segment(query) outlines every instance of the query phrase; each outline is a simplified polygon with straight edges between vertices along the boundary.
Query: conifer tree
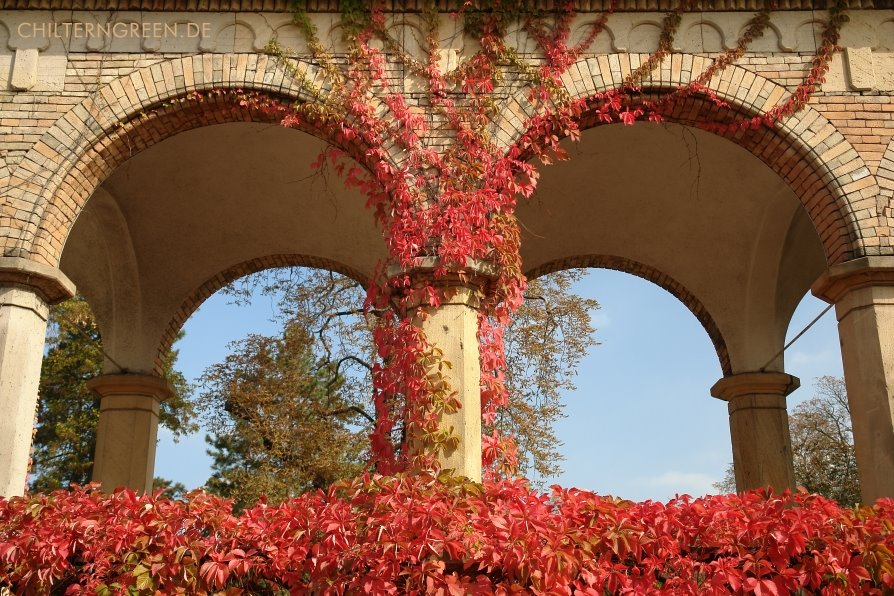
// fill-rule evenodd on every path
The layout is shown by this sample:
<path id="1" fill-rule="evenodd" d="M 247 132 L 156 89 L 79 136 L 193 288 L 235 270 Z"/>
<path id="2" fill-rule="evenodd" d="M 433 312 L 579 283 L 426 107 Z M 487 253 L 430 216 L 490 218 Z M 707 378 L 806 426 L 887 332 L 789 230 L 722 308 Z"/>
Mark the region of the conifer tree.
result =
<path id="1" fill-rule="evenodd" d="M 266 495 L 269 501 L 277 503 L 311 489 L 327 487 L 336 480 L 353 476 L 361 469 L 367 438 L 359 419 L 363 414 L 359 408 L 352 408 L 342 396 L 340 383 L 315 356 L 310 336 L 302 326 L 292 321 L 279 338 L 253 335 L 230 345 L 231 351 L 224 361 L 208 368 L 202 377 L 203 389 L 199 402 L 212 434 L 206 439 L 212 447 L 213 473 L 206 486 L 209 491 L 233 499 L 235 508 L 240 510 L 256 502 L 261 495 Z"/>

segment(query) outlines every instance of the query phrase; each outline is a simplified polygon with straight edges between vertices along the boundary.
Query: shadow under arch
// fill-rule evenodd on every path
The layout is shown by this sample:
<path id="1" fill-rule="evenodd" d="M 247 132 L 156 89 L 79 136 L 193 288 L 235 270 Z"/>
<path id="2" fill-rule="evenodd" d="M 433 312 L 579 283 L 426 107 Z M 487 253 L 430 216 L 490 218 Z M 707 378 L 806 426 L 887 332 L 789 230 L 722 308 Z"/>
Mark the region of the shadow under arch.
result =
<path id="1" fill-rule="evenodd" d="M 784 180 L 797 196 L 820 236 L 828 266 L 871 254 L 894 254 L 894 246 L 881 245 L 876 230 L 889 228 L 894 222 L 894 214 L 880 210 L 877 201 L 879 186 L 863 159 L 835 126 L 812 107 L 808 106 L 784 120 L 769 126 L 712 132 L 748 150 Z M 728 105 L 722 106 L 701 92 L 670 103 L 665 110 L 658 110 L 666 121 L 703 128 L 709 123 L 727 123 L 764 115 L 790 95 L 786 88 L 739 65 L 731 65 L 705 87 Z M 596 109 L 602 93 L 623 88 L 624 74 L 639 66 L 629 54 L 582 58 L 569 69 L 581 73 L 581 79 L 576 80 L 566 73 L 562 80 L 570 96 L 586 104 L 579 122 L 583 130 L 601 126 Z M 647 99 L 658 100 L 688 84 L 710 64 L 710 59 L 689 54 L 675 53 L 641 83 Z M 494 128 L 506 149 L 517 143 L 528 131 L 515 115 L 531 112 L 524 88 L 502 101 L 499 113 L 507 115 L 495 123 Z M 621 61 L 621 70 L 611 68 L 609 59 Z"/>
<path id="2" fill-rule="evenodd" d="M 725 341 L 714 319 L 699 299 L 682 284 L 670 276 L 646 264 L 620 256 L 610 255 L 581 255 L 573 257 L 565 258 L 546 263 L 526 272 L 526 276 L 531 279 L 566 269 L 589 268 L 608 269 L 630 274 L 650 282 L 665 290 L 680 301 L 696 318 L 708 334 L 717 355 L 724 376 L 732 375 L 732 369 L 729 352 Z"/>
<path id="3" fill-rule="evenodd" d="M 10 175 L 8 203 L 28 215 L 13 222 L 13 235 L 0 238 L 3 256 L 19 256 L 57 267 L 68 235 L 78 215 L 92 194 L 115 169 L 133 156 L 157 143 L 185 131 L 210 125 L 237 122 L 280 123 L 279 114 L 242 105 L 232 93 L 258 92 L 285 104 L 318 101 L 301 87 L 271 58 L 262 54 L 250 56 L 245 67 L 229 60 L 229 68 L 217 69 L 211 53 L 167 60 L 136 70 L 109 83 L 61 116 L 29 151 Z M 359 158 L 366 154 L 359 140 L 348 146 L 337 144 L 329 135 L 313 127 L 304 127 L 304 131 Z"/>
<path id="4" fill-rule="evenodd" d="M 243 277 L 269 269 L 292 267 L 305 267 L 326 270 L 345 275 L 358 283 L 365 288 L 369 281 L 363 273 L 333 260 L 309 255 L 293 254 L 275 254 L 255 258 L 241 262 L 229 267 L 206 280 L 193 291 L 188 296 L 174 314 L 160 339 L 153 371 L 157 375 L 162 375 L 165 359 L 182 327 L 194 312 L 209 298 L 222 288 Z"/>

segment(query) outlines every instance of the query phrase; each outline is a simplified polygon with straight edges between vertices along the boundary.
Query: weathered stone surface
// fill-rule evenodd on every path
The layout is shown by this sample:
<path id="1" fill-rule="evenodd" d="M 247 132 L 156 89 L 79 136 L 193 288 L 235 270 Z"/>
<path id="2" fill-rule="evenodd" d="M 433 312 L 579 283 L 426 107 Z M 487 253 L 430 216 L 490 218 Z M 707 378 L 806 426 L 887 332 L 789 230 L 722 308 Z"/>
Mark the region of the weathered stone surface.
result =
<path id="1" fill-rule="evenodd" d="M 788 374 L 776 372 L 753 372 L 724 377 L 711 388 L 711 395 L 728 402 L 735 473 L 737 490 L 741 491 L 769 486 L 778 491 L 795 488 L 795 481 L 785 397 L 800 386 L 799 379 Z"/>
<path id="2" fill-rule="evenodd" d="M 12 286 L 0 283 L 0 413 L 0 496 L 9 497 L 24 494 L 37 401 L 37 394 L 46 328 L 48 307 L 39 295 L 20 286 Z"/>
<path id="3" fill-rule="evenodd" d="M 839 330 L 847 391 L 850 407 L 862 495 L 865 503 L 872 503 L 878 498 L 894 495 L 894 257 L 869 257 L 841 264 L 829 269 L 814 286 L 814 294 L 835 304 Z"/>
<path id="4" fill-rule="evenodd" d="M 96 449 L 93 472 L 93 481 L 101 483 L 102 489 L 110 492 L 119 487 L 131 487 L 143 492 L 152 492 L 160 402 L 172 395 L 173 389 L 169 382 L 158 377 L 134 374 L 118 374 L 97 377 L 88 382 L 87 387 L 101 397 Z"/>
<path id="5" fill-rule="evenodd" d="M 874 89 L 876 85 L 873 64 L 872 48 L 865 47 L 861 48 L 853 47 L 848 47 L 845 51 L 848 67 L 848 71 L 851 89 L 862 91 Z"/>

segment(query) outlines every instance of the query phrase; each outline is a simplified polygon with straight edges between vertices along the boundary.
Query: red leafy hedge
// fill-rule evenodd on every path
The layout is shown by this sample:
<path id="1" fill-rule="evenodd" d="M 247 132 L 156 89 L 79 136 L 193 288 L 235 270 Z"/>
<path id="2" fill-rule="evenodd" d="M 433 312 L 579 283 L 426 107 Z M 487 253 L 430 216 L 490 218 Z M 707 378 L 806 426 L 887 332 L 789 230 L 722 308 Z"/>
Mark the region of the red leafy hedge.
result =
<path id="1" fill-rule="evenodd" d="M 762 492 L 691 499 L 685 496 L 667 503 L 618 501 L 581 490 L 557 488 L 546 495 L 531 490 L 522 480 L 475 485 L 419 474 L 394 477 L 366 477 L 274 507 L 260 504 L 238 517 L 231 514 L 228 502 L 198 492 L 181 502 L 123 491 L 107 496 L 88 488 L 0 501 L 0 584 L 16 594 L 140 593 L 313 594 L 371 593 L 494 594 L 729 594 L 894 594 L 894 499 L 858 510 L 842 509 L 829 499 L 803 494 L 775 496 Z"/>

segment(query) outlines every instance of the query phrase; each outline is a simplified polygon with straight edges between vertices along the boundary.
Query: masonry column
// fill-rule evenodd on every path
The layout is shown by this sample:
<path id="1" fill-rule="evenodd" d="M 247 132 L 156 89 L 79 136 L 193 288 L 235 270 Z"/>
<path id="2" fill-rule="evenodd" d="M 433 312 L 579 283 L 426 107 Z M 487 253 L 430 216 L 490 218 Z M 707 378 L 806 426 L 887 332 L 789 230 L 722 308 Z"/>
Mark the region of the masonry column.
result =
<path id="1" fill-rule="evenodd" d="M 799 387 L 799 380 L 794 376 L 778 372 L 756 372 L 732 375 L 719 380 L 711 389 L 711 395 L 728 402 L 732 446 L 737 490 L 741 491 L 770 486 L 778 491 L 795 487 L 790 435 L 785 397 Z"/>
<path id="2" fill-rule="evenodd" d="M 174 394 L 173 386 L 166 380 L 155 376 L 135 374 L 102 375 L 87 382 L 88 388 L 101 397 L 96 450 L 93 472 L 93 481 L 101 483 L 103 489 L 110 492 L 119 487 L 128 487 L 143 492 L 152 492 L 160 402 Z"/>
<path id="3" fill-rule="evenodd" d="M 860 482 L 863 501 L 870 504 L 880 497 L 894 497 L 894 257 L 873 256 L 861 258 L 830 267 L 813 286 L 813 293 L 821 299 L 835 304 Z"/>
<path id="4" fill-rule="evenodd" d="M 420 306 L 414 320 L 424 331 L 430 345 L 442 350 L 444 359 L 451 364 L 451 368 L 443 370 L 452 391 L 456 392 L 462 406 L 457 413 L 444 415 L 441 423 L 444 428 L 452 427 L 454 435 L 460 439 L 457 447 L 446 452 L 441 458 L 441 466 L 480 483 L 482 476 L 482 441 L 479 346 L 477 337 L 479 301 L 488 278 L 476 273 L 433 279 L 429 268 L 424 268 L 410 273 L 415 285 L 434 284 L 445 289 L 446 300 L 436 308 Z"/>
<path id="5" fill-rule="evenodd" d="M 74 285 L 57 269 L 17 257 L 0 257 L 0 496 L 7 497 L 22 495 L 25 489 L 35 416 L 49 305 L 71 297 L 74 293 Z"/>

